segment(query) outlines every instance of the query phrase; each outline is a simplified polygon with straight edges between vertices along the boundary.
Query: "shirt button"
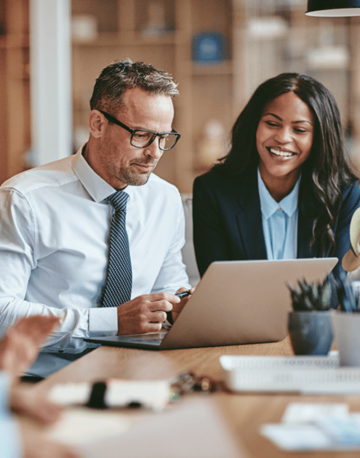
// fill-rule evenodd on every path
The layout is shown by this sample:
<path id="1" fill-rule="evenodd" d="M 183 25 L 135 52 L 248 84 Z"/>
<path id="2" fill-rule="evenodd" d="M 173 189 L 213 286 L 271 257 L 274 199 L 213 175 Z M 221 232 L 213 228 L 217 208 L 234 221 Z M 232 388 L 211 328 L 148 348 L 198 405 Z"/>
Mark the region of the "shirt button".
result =
<path id="1" fill-rule="evenodd" d="M 278 206 L 277 210 L 281 210 L 281 206 Z"/>

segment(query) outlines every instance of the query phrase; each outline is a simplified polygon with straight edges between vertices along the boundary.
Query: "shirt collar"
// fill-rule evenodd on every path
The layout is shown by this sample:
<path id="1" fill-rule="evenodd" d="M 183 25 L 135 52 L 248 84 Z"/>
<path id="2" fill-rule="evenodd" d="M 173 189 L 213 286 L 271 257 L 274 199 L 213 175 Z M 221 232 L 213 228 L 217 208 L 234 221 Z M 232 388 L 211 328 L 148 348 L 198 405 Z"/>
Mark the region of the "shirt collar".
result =
<path id="1" fill-rule="evenodd" d="M 291 193 L 279 202 L 276 202 L 270 194 L 263 181 L 260 174 L 259 168 L 257 172 L 258 176 L 258 188 L 259 192 L 261 212 L 267 220 L 277 211 L 279 206 L 290 218 L 297 209 L 298 205 L 298 201 L 300 182 L 300 176 L 291 192 Z"/>
<path id="2" fill-rule="evenodd" d="M 84 157 L 82 153 L 84 148 L 86 144 L 81 146 L 81 147 L 75 155 L 72 164 L 73 170 L 79 180 L 90 195 L 96 202 L 101 202 L 115 192 L 117 191 L 104 180 L 93 170 Z"/>

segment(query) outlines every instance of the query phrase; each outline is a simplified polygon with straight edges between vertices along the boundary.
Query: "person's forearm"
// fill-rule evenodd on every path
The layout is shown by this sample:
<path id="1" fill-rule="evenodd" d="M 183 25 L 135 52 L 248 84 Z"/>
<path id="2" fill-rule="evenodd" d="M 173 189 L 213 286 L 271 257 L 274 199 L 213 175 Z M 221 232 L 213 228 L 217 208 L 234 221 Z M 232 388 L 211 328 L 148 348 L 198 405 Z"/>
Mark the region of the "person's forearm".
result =
<path id="1" fill-rule="evenodd" d="M 60 326 L 57 330 L 46 342 L 43 346 L 42 350 L 46 352 L 52 352 L 63 351 L 76 353 L 82 351 L 87 347 L 81 338 L 90 336 L 89 325 L 89 309 L 71 308 L 59 309 L 42 304 L 29 302 L 24 300 L 14 299 L 10 300 L 8 299 L 0 298 L 0 335 L 4 335 L 7 329 L 22 317 L 31 315 L 56 316 L 60 318 Z"/>

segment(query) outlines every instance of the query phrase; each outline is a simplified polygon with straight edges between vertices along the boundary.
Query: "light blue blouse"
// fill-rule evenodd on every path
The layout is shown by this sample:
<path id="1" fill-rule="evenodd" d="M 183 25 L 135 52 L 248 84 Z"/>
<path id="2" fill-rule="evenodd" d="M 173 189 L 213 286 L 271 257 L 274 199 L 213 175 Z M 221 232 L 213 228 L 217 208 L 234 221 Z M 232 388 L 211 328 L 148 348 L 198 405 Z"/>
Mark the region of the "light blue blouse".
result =
<path id="1" fill-rule="evenodd" d="M 8 409 L 9 385 L 9 379 L 4 372 L 0 371 L 0 458 L 19 458 L 22 456 L 21 445 L 21 439 L 20 441 L 18 426 L 14 418 L 10 413 Z"/>
<path id="2" fill-rule="evenodd" d="M 285 259 L 295 259 L 297 255 L 298 223 L 298 200 L 299 194 L 300 178 L 289 195 L 288 195 L 278 203 L 272 197 L 266 187 L 262 179 L 258 168 L 258 189 L 259 191 L 263 230 L 268 260 Z"/>

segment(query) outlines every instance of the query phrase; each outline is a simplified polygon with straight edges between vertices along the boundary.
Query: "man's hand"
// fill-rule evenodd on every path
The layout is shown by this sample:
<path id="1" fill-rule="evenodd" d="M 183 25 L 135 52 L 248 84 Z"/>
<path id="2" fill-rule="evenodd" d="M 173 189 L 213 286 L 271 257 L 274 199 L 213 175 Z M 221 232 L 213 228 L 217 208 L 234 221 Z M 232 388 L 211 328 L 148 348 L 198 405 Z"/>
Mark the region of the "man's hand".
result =
<path id="1" fill-rule="evenodd" d="M 170 293 L 155 293 L 153 294 L 143 295 L 123 304 L 117 308 L 118 314 L 118 334 L 139 334 L 151 332 L 160 332 L 163 323 L 167 317 L 166 312 L 172 311 L 174 307 L 182 302 L 178 297 Z"/>
<path id="2" fill-rule="evenodd" d="M 7 331 L 3 339 L 0 343 L 0 369 L 5 371 L 15 378 L 20 376 L 32 363 L 36 358 L 38 354 L 40 345 L 45 341 L 48 336 L 59 324 L 59 318 L 35 315 L 29 317 L 23 318 L 18 321 L 11 327 Z"/>
<path id="3" fill-rule="evenodd" d="M 197 287 L 194 287 L 190 289 L 190 295 L 185 297 L 181 299 L 181 301 L 173 306 L 172 315 L 173 322 L 175 322 L 181 312 L 194 292 L 196 288 Z M 175 293 L 179 293 L 187 291 L 187 288 L 181 287 Z"/>

